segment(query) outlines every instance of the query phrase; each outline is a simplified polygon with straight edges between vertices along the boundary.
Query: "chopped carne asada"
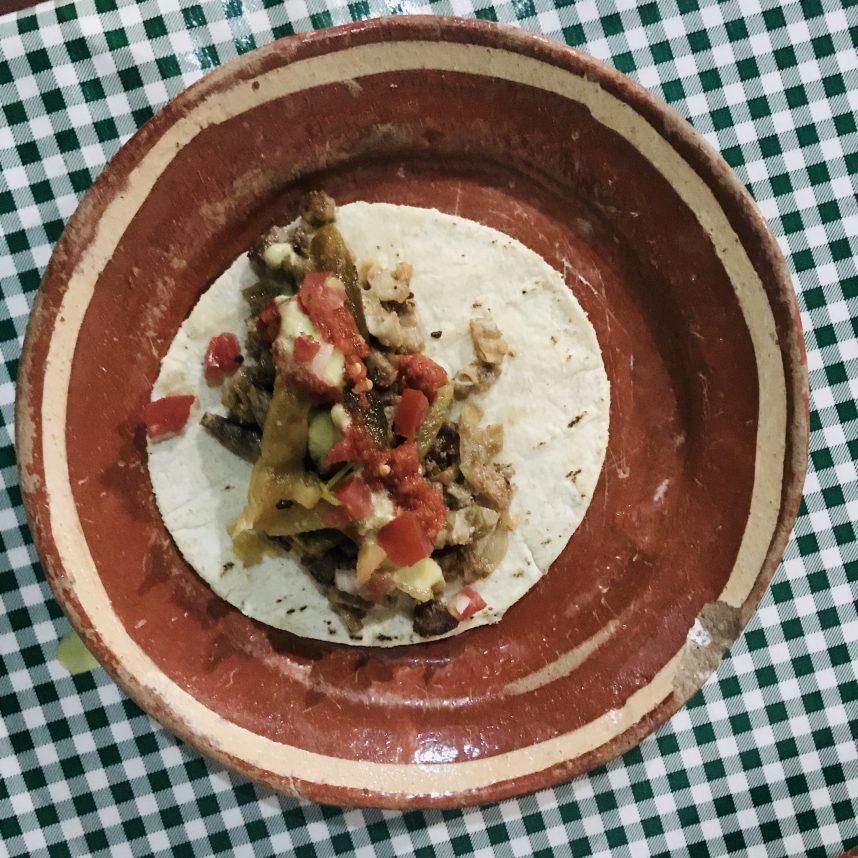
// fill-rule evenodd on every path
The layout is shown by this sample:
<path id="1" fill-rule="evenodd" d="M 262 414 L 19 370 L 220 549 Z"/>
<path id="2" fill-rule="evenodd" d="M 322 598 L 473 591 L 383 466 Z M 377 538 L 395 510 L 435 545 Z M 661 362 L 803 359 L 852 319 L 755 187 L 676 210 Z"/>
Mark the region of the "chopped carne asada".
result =
<path id="1" fill-rule="evenodd" d="M 353 636 L 359 633 L 366 613 L 378 602 L 409 603 L 415 632 L 427 638 L 447 633 L 487 605 L 468 584 L 490 575 L 505 554 L 513 489 L 511 469 L 496 462 L 503 449 L 503 427 L 484 424 L 481 409 L 467 397 L 487 389 L 499 377 L 508 348 L 499 329 L 483 310 L 469 322 L 475 360 L 451 380 L 443 367 L 422 353 L 426 342 L 410 287 L 412 266 L 401 261 L 391 269 L 372 262 L 358 268 L 336 227 L 336 203 L 324 192 L 312 192 L 300 203 L 301 217 L 290 225 L 270 227 L 253 245 L 248 255 L 259 281 L 244 291 L 249 316 L 243 356 L 229 337 L 212 339 L 209 379 L 219 385 L 227 417 L 204 413 L 201 425 L 230 452 L 254 463 L 245 509 L 231 531 L 238 556 L 248 559 L 273 544 L 297 553 Z"/>

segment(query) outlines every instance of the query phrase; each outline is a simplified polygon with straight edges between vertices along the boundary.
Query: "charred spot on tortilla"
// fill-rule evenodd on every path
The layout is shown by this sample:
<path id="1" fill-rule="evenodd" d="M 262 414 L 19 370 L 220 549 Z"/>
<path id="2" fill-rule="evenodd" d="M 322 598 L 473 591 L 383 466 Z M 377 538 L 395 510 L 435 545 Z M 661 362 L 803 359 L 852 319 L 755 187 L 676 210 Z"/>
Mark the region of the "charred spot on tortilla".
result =
<path id="1" fill-rule="evenodd" d="M 595 332 L 559 273 L 521 244 L 475 222 L 431 210 L 357 202 L 341 208 L 323 191 L 304 197 L 294 221 L 271 227 L 204 293 L 164 358 L 152 402 L 192 391 L 202 419 L 149 440 L 149 466 L 158 507 L 182 554 L 215 591 L 252 618 L 299 635 L 350 644 L 390 646 L 446 637 L 497 620 L 544 575 L 582 518 L 604 458 L 608 428 L 608 384 Z M 559 428 L 574 426 L 587 414 L 573 448 Z M 553 346 L 581 365 L 568 375 Z M 582 492 L 568 485 L 580 477 Z"/>

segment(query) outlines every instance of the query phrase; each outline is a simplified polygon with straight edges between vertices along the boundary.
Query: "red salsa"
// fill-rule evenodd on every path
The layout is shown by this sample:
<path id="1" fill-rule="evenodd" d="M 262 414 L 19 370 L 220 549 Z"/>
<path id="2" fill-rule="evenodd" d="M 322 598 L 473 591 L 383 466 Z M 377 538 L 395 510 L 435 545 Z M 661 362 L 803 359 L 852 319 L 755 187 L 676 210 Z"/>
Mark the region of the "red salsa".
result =
<path id="1" fill-rule="evenodd" d="M 333 274 L 322 272 L 307 274 L 298 293 L 299 303 L 323 339 L 332 345 L 345 356 L 345 377 L 357 387 L 366 379 L 366 368 L 362 359 L 369 355 L 369 347 L 358 331 L 354 319 L 345 305 L 345 292 L 340 282 Z"/>
<path id="2" fill-rule="evenodd" d="M 398 359 L 398 368 L 399 376 L 406 386 L 423 392 L 430 403 L 434 402 L 438 390 L 448 382 L 448 377 L 445 369 L 424 355 L 420 354 L 401 355 Z"/>
<path id="3" fill-rule="evenodd" d="M 429 483 L 421 472 L 418 453 L 414 441 L 407 441 L 394 448 L 379 446 L 369 433 L 353 419 L 340 441 L 331 448 L 325 462 L 329 465 L 350 461 L 358 462 L 363 468 L 363 477 L 372 489 L 385 489 L 391 494 L 394 504 L 401 510 L 414 512 L 428 538 L 432 541 L 445 526 L 446 514 L 441 491 Z"/>

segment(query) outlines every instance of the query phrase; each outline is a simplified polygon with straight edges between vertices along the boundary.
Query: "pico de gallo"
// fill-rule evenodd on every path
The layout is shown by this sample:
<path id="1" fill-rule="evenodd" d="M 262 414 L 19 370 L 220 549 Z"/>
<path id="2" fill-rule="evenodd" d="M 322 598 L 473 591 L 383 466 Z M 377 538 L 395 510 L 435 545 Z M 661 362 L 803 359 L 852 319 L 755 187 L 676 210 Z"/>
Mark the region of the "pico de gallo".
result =
<path id="1" fill-rule="evenodd" d="M 496 463 L 503 446 L 502 426 L 482 425 L 482 413 L 470 397 L 492 385 L 499 375 L 507 346 L 490 317 L 483 315 L 470 321 L 475 360 L 451 378 L 443 367 L 423 353 L 426 337 L 417 319 L 409 265 L 401 262 L 392 270 L 373 264 L 357 266 L 336 226 L 336 204 L 326 193 L 309 193 L 295 222 L 267 230 L 248 252 L 259 281 L 244 291 L 249 316 L 243 347 L 232 332 L 216 332 L 205 355 L 204 374 L 210 384 L 220 385 L 225 415 L 203 413 L 202 425 L 231 452 L 253 463 L 246 507 L 230 531 L 238 555 L 249 562 L 272 547 L 300 554 L 305 569 L 325 591 L 333 607 L 355 635 L 374 603 L 392 600 L 412 615 L 415 632 L 427 637 L 445 634 L 487 606 L 472 584 L 490 574 L 505 554 L 513 476 L 510 467 Z M 174 431 L 181 418 L 188 419 L 189 401 L 152 407 L 146 423 L 165 435 Z"/>

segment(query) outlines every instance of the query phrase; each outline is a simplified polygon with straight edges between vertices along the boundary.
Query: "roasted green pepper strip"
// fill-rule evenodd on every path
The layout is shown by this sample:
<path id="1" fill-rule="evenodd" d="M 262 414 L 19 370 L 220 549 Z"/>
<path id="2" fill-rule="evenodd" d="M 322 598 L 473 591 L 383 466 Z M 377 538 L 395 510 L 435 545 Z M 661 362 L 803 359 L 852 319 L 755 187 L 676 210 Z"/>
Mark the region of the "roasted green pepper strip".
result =
<path id="1" fill-rule="evenodd" d="M 318 557 L 326 553 L 348 541 L 341 531 L 333 529 L 304 532 L 288 538 L 291 544 L 306 557 Z"/>
<path id="2" fill-rule="evenodd" d="M 266 418 L 260 453 L 251 474 L 247 505 L 232 531 L 234 543 L 244 539 L 249 531 L 267 532 L 260 522 L 283 501 L 291 502 L 307 511 L 315 507 L 321 496 L 319 476 L 304 470 L 304 460 L 307 448 L 307 419 L 311 405 L 308 395 L 276 385 Z"/>
<path id="3" fill-rule="evenodd" d="M 430 406 L 422 423 L 417 430 L 415 441 L 421 461 L 428 454 L 441 428 L 447 419 L 452 405 L 454 388 L 452 382 L 449 382 L 438 390 L 434 401 Z"/>
<path id="4" fill-rule="evenodd" d="M 216 414 L 205 412 L 200 421 L 201 425 L 222 445 L 229 451 L 251 463 L 255 462 L 259 457 L 261 445 L 261 435 L 257 428 L 234 422 Z"/>
<path id="5" fill-rule="evenodd" d="M 285 537 L 328 528 L 316 509 L 306 509 L 296 503 L 286 509 L 271 508 L 267 509 L 256 519 L 255 528 L 269 536 Z"/>
<path id="6" fill-rule="evenodd" d="M 344 284 L 346 292 L 346 306 L 355 321 L 358 331 L 365 340 L 370 339 L 363 309 L 358 274 L 347 247 L 338 229 L 333 224 L 327 224 L 316 232 L 311 242 L 311 254 L 317 270 L 331 272 L 337 275 Z"/>
<path id="7" fill-rule="evenodd" d="M 308 395 L 281 385 L 276 385 L 267 413 L 262 438 L 260 460 L 263 465 L 281 472 L 302 471 L 307 448 L 308 432 L 308 417 L 311 407 L 311 401 Z"/>
<path id="8" fill-rule="evenodd" d="M 364 394 L 366 407 L 364 407 L 360 396 L 351 388 L 346 388 L 344 392 L 344 404 L 349 413 L 362 425 L 378 445 L 384 447 L 389 446 L 390 440 L 390 433 L 382 401 L 378 391 L 371 389 Z"/>
<path id="9" fill-rule="evenodd" d="M 253 315 L 257 315 L 272 299 L 281 295 L 293 294 L 295 290 L 294 281 L 291 275 L 278 278 L 268 275 L 260 277 L 259 281 L 242 289 L 242 293 Z"/>

